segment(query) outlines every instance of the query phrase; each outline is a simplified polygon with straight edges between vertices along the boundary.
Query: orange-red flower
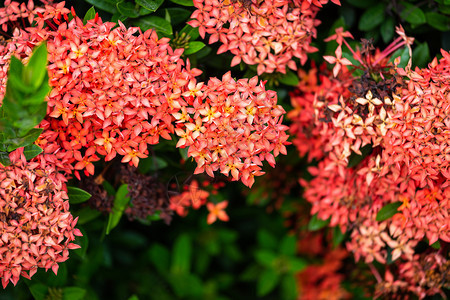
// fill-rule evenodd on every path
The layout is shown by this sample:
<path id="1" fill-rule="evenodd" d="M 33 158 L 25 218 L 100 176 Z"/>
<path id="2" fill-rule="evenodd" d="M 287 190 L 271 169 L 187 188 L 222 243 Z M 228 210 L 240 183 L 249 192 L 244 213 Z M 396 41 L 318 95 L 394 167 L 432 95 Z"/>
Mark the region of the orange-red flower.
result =
<path id="1" fill-rule="evenodd" d="M 217 219 L 221 220 L 222 221 L 228 221 L 229 217 L 228 216 L 224 210 L 228 205 L 228 201 L 223 201 L 216 204 L 210 202 L 206 204 L 208 209 L 209 213 L 207 217 L 207 223 L 210 224 L 214 223 Z"/>

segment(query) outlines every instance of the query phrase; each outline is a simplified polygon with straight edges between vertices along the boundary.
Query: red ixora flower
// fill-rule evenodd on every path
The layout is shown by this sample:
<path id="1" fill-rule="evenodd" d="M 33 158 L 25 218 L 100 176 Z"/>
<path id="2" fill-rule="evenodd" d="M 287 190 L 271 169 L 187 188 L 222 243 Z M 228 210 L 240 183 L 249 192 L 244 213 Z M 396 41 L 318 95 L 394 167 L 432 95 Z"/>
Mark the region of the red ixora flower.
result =
<path id="1" fill-rule="evenodd" d="M 39 155 L 30 162 L 25 161 L 22 147 L 10 153 L 11 166 L 5 167 L 0 165 L 0 276 L 4 289 L 10 281 L 16 286 L 20 276 L 30 279 L 36 272 L 37 268 L 52 269 L 56 275 L 58 268 L 58 264 L 68 259 L 70 249 L 75 249 L 80 247 L 73 243 L 75 236 L 82 236 L 81 232 L 75 228 L 77 221 L 69 212 L 69 204 L 65 184 L 66 179 L 60 174 L 56 172 L 53 164 L 45 160 L 45 156 Z"/>

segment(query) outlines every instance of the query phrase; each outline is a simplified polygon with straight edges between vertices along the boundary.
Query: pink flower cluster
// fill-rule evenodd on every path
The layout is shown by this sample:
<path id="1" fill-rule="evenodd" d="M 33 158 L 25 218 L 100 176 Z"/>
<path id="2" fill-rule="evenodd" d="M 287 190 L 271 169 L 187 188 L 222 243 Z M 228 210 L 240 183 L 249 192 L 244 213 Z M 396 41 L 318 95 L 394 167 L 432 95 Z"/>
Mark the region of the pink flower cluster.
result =
<path id="1" fill-rule="evenodd" d="M 209 43 L 221 42 L 222 44 L 218 50 L 218 54 L 229 51 L 234 55 L 231 66 L 237 65 L 242 61 L 249 65 L 257 65 L 258 76 L 263 73 L 286 72 L 286 66 L 294 70 L 298 69 L 294 58 L 299 58 L 302 65 L 307 61 L 307 54 L 318 50 L 310 45 L 312 38 L 316 36 L 316 28 L 320 22 L 315 17 L 320 7 L 329 0 L 316 1 L 296 0 L 265 0 L 261 1 L 251 0 L 194 0 L 194 4 L 197 9 L 191 16 L 192 20 L 188 22 L 191 26 L 199 28 L 200 35 L 204 38 L 206 33 L 210 34 Z M 332 1 L 340 5 L 339 0 Z"/>
<path id="2" fill-rule="evenodd" d="M 0 166 L 0 276 L 4 289 L 8 284 L 10 280 L 15 286 L 21 275 L 29 279 L 35 274 L 38 268 L 52 269 L 56 275 L 58 268 L 58 263 L 63 262 L 68 259 L 69 249 L 78 249 L 78 245 L 72 243 L 76 236 L 82 236 L 81 232 L 75 228 L 78 219 L 74 219 L 69 211 L 69 204 L 66 192 L 65 177 L 57 172 L 53 164 L 40 155 L 28 163 L 23 154 L 22 147 L 10 154 L 12 165 L 7 167 Z"/>
<path id="3" fill-rule="evenodd" d="M 178 124 L 175 131 L 181 138 L 178 142 L 177 147 L 189 147 L 188 156 L 193 157 L 197 163 L 196 173 L 206 172 L 209 176 L 214 177 L 214 171 L 218 170 L 225 175 L 231 174 L 233 180 L 240 180 L 250 188 L 254 182 L 254 176 L 258 176 L 263 174 L 261 167 L 264 160 L 268 161 L 271 166 L 275 167 L 275 157 L 281 153 L 285 155 L 288 136 L 285 132 L 289 127 L 281 124 L 284 109 L 277 104 L 276 91 L 266 91 L 263 82 L 258 83 L 258 78 L 234 80 L 229 71 L 221 79 L 211 78 L 207 84 L 198 83 L 194 80 L 189 83 L 189 90 L 182 96 L 190 98 L 189 102 L 193 105 L 187 108 L 182 108 L 182 112 L 173 114 Z"/>

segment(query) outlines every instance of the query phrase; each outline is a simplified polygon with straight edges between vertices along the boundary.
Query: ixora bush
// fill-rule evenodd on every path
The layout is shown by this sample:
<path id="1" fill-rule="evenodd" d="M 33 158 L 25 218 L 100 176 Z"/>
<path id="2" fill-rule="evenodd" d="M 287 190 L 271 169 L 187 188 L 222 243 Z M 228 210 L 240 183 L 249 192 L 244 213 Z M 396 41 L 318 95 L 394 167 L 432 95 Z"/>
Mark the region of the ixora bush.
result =
<path id="1" fill-rule="evenodd" d="M 7 2 L 0 9 L 0 239 L 0 276 L 6 297 L 45 299 L 252 299 L 338 299 L 379 297 L 385 299 L 447 297 L 449 292 L 450 196 L 450 54 L 448 50 L 449 4 L 442 0 L 427 6 L 413 1 L 368 3 L 320 0 L 252 1 L 141 0 L 131 1 L 90 0 L 73 3 L 46 1 Z M 441 37 L 442 45 L 414 42 L 428 35 Z M 229 221 L 229 227 L 213 224 L 218 221 Z M 365 36 L 359 43 L 353 35 Z M 211 47 L 196 39 L 207 39 Z"/>

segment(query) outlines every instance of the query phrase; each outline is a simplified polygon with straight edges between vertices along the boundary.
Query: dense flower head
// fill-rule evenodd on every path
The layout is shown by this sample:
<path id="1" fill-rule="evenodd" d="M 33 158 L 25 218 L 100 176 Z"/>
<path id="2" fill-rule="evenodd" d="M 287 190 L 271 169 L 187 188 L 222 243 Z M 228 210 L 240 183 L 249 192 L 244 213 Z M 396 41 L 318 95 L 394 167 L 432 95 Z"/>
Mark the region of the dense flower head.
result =
<path id="1" fill-rule="evenodd" d="M 185 103 L 181 96 L 190 80 L 201 73 L 198 69 L 192 69 L 181 60 L 182 49 L 174 50 L 169 46 L 167 38 L 159 39 L 154 31 L 140 32 L 138 28 L 126 28 L 122 24 L 114 29 L 114 23 L 104 23 L 98 17 L 84 25 L 77 16 L 69 22 L 61 20 L 57 27 L 43 25 L 51 22 L 44 16 L 35 17 L 38 27 L 16 30 L 12 39 L 3 50 L 2 70 L 6 70 L 8 59 L 12 54 L 18 55 L 25 60 L 30 54 L 34 45 L 46 40 L 48 49 L 50 85 L 54 88 L 48 97 L 48 116 L 42 125 L 46 130 L 45 143 L 59 147 L 77 174 L 83 170 L 85 174 L 94 174 L 94 163 L 103 155 L 107 162 L 119 154 L 123 156 L 122 161 L 137 166 L 139 159 L 148 156 L 147 144 L 157 144 L 160 137 L 171 139 L 170 134 L 173 130 L 171 113 L 177 112 Z M 61 19 L 53 18 L 52 21 Z"/>
<path id="2" fill-rule="evenodd" d="M 278 72 L 285 73 L 287 67 L 296 70 L 296 63 L 294 58 L 299 58 L 303 65 L 307 59 L 307 54 L 318 50 L 310 45 L 312 38 L 316 36 L 316 28 L 320 22 L 315 17 L 319 8 L 329 1 L 275 0 L 266 0 L 262 1 L 250 0 L 194 0 L 194 5 L 197 9 L 191 16 L 192 20 L 188 22 L 191 26 L 199 28 L 200 35 L 204 38 L 206 33 L 210 34 L 209 43 L 222 42 L 218 53 L 229 51 L 234 55 L 231 66 L 238 65 L 241 61 L 250 65 L 257 65 L 257 74 Z M 340 2 L 335 0 L 336 5 Z"/>
<path id="3" fill-rule="evenodd" d="M 183 94 L 191 106 L 182 109 L 182 112 L 172 114 L 177 120 L 178 125 L 174 132 L 182 138 L 178 141 L 177 147 L 189 147 L 188 156 L 193 157 L 197 163 L 196 173 L 206 172 L 209 176 L 214 177 L 214 171 L 219 171 L 226 175 L 231 174 L 233 180 L 240 180 L 249 187 L 254 183 L 254 177 L 262 174 L 262 163 L 265 159 L 273 168 L 275 164 L 275 157 L 280 154 L 286 154 L 286 148 L 288 136 L 285 132 L 289 127 L 281 124 L 284 109 L 277 102 L 276 91 L 266 90 L 263 82 L 258 83 L 258 78 L 233 80 L 229 71 L 221 79 L 211 78 L 207 84 L 191 81 L 188 86 L 190 91 Z"/>
<path id="4" fill-rule="evenodd" d="M 75 228 L 77 221 L 69 212 L 69 204 L 65 184 L 66 179 L 61 174 L 57 173 L 53 164 L 45 160 L 44 156 L 38 156 L 30 162 L 25 161 L 22 147 L 9 154 L 12 163 L 9 167 L 0 166 L 0 274 L 3 287 L 7 286 L 10 280 L 15 286 L 21 275 L 29 279 L 36 273 L 37 268 L 52 269 L 56 275 L 58 268 L 58 264 L 68 259 L 69 249 L 75 249 L 80 247 L 72 243 L 76 236 L 81 236 L 81 232 Z"/>

